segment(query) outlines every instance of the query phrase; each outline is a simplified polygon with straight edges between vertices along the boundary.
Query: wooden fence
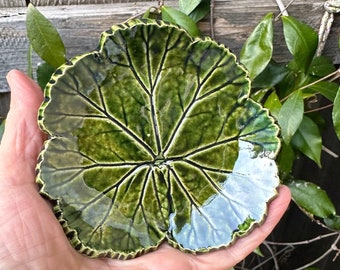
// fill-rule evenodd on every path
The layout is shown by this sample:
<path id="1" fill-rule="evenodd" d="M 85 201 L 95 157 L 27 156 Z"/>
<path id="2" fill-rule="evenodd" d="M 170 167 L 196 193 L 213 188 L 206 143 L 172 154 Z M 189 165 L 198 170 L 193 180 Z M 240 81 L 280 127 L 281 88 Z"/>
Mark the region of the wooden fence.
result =
<path id="1" fill-rule="evenodd" d="M 95 49 L 101 32 L 107 29 L 112 25 L 143 13 L 150 7 L 159 5 L 159 1 L 97 0 L 32 0 L 31 2 L 38 7 L 41 12 L 52 21 L 60 33 L 65 43 L 67 50 L 67 57 L 71 57 L 86 51 Z M 9 96 L 5 92 L 9 91 L 5 78 L 7 72 L 14 68 L 26 71 L 28 42 L 25 29 L 26 5 L 26 0 L 0 0 L 0 117 L 5 116 L 8 109 Z M 216 40 L 227 45 L 233 51 L 238 54 L 242 45 L 253 29 L 263 16 L 269 12 L 279 15 L 280 12 L 275 0 L 242 0 L 238 1 L 224 0 L 215 0 L 213 10 L 213 24 Z M 297 0 L 286 10 L 292 15 L 304 21 L 318 30 L 323 12 L 323 0 Z M 340 63 L 340 57 L 337 40 L 340 34 L 340 22 L 337 17 L 325 49 L 325 54 L 331 57 L 334 63 Z M 290 57 L 289 53 L 285 48 L 279 20 L 276 25 L 275 60 L 282 61 Z M 210 35 L 211 24 L 209 17 L 199 24 L 204 34 Z M 176 6 L 178 1 L 163 0 L 165 5 Z M 35 66 L 40 59 L 34 55 L 33 60 Z M 283 0 L 287 5 L 290 0 Z"/>

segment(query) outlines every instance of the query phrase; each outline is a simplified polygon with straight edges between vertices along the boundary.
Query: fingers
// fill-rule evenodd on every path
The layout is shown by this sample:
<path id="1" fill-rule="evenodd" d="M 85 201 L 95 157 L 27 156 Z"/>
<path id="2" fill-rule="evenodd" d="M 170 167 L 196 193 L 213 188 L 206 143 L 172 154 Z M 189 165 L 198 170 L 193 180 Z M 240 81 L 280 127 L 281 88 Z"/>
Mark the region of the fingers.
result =
<path id="1" fill-rule="evenodd" d="M 0 158 L 6 162 L 6 167 L 7 169 L 15 164 L 16 167 L 20 163 L 29 165 L 34 168 L 36 163 L 36 159 L 43 142 L 43 136 L 38 127 L 37 120 L 37 115 L 38 109 L 43 99 L 43 93 L 39 86 L 32 80 L 23 73 L 13 69 L 7 76 L 8 83 L 11 89 L 11 99 L 10 110 L 7 117 L 4 135 L 0 147 L 0 156 L 4 156 L 7 158 Z M 17 167 L 16 172 L 22 168 Z"/>
<path id="2" fill-rule="evenodd" d="M 239 239 L 231 246 L 224 250 L 213 252 L 203 255 L 197 256 L 197 269 L 202 270 L 229 269 L 225 267 L 232 267 L 243 259 L 260 245 L 267 237 L 278 223 L 285 212 L 291 200 L 291 194 L 287 186 L 281 186 L 278 191 L 279 195 L 270 203 L 267 216 L 263 224 L 255 229 L 247 236 Z"/>

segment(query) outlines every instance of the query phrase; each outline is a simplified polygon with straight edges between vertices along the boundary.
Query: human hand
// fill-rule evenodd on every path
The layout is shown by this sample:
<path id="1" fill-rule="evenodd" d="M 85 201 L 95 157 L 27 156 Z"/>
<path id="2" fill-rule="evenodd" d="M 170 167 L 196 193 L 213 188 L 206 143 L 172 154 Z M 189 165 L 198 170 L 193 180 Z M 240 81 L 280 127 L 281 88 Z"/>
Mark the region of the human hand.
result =
<path id="1" fill-rule="evenodd" d="M 11 89 L 11 107 L 7 118 L 5 132 L 0 147 L 0 269 L 108 269 L 131 270 L 153 270 L 157 269 L 168 270 L 172 269 L 191 270 L 226 270 L 232 267 L 254 250 L 269 234 L 282 216 L 290 201 L 290 193 L 287 187 L 283 186 L 279 188 L 279 195 L 270 203 L 266 220 L 262 225 L 256 228 L 247 236 L 238 240 L 228 248 L 201 255 L 195 255 L 184 253 L 165 244 L 155 251 L 134 259 L 123 261 L 105 258 L 95 259 L 81 255 L 70 245 L 59 223 L 54 215 L 50 204 L 39 195 L 38 188 L 35 182 L 35 168 L 38 155 L 46 138 L 39 129 L 37 123 L 37 110 L 43 99 L 43 94 L 39 86 L 21 72 L 13 70 L 6 76 Z"/>

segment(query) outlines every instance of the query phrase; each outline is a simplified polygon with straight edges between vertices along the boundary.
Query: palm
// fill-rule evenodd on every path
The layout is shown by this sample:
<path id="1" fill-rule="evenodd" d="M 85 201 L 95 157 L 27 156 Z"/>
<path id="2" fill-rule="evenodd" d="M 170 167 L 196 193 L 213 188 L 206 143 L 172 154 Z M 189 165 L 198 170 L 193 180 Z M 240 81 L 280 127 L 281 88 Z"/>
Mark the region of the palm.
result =
<path id="1" fill-rule="evenodd" d="M 19 267 L 46 269 L 161 269 L 227 269 L 231 267 L 259 245 L 270 232 L 282 215 L 287 206 L 290 199 L 289 191 L 285 188 L 281 188 L 279 197 L 271 204 L 266 222 L 247 237 L 240 240 L 230 248 L 198 256 L 183 253 L 164 244 L 159 250 L 133 260 L 125 261 L 106 259 L 92 259 L 81 255 L 71 247 L 51 209 L 51 207 L 39 194 L 34 180 L 36 159 L 43 143 L 44 137 L 39 130 L 36 122 L 37 109 L 42 99 L 42 94 L 40 88 L 21 73 L 16 71 L 10 73 L 9 80 L 12 90 L 12 97 L 11 110 L 8 116 L 4 137 L 0 147 L 0 177 L 1 181 L 0 190 L 0 268 L 9 269 Z"/>

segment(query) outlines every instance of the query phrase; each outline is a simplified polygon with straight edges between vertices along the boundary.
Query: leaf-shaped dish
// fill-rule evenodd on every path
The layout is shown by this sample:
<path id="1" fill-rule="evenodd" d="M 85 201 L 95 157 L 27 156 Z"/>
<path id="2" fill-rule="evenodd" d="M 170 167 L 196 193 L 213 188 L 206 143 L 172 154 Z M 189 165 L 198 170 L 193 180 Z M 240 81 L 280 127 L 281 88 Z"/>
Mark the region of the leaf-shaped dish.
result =
<path id="1" fill-rule="evenodd" d="M 176 26 L 157 21 L 135 21 L 116 26 L 102 34 L 99 49 L 75 58 L 58 69 L 45 89 L 45 100 L 40 109 L 39 116 L 40 127 L 50 135 L 39 158 L 37 181 L 40 185 L 42 194 L 56 202 L 54 210 L 68 237 L 75 248 L 89 256 L 106 256 L 123 259 L 130 258 L 157 248 L 164 240 L 181 250 L 196 253 L 228 246 L 238 237 L 248 232 L 254 225 L 263 221 L 267 210 L 267 204 L 275 195 L 279 181 L 274 158 L 279 148 L 278 129 L 267 111 L 248 97 L 250 85 L 246 70 L 236 62 L 236 58 L 228 49 L 208 38 L 203 39 L 193 38 Z"/>

